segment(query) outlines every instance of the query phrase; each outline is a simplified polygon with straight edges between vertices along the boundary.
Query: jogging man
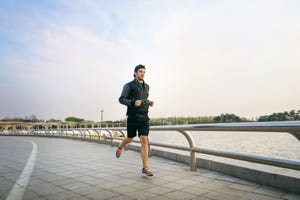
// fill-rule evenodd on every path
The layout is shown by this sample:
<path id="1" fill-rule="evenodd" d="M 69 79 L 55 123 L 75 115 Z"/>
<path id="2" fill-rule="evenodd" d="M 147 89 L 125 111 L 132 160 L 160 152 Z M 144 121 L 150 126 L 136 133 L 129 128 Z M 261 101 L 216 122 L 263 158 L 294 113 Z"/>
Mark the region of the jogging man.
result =
<path id="1" fill-rule="evenodd" d="M 140 64 L 134 68 L 134 80 L 124 85 L 119 101 L 122 104 L 127 106 L 127 137 L 121 143 L 116 152 L 116 157 L 119 158 L 122 152 L 122 148 L 124 148 L 126 144 L 133 142 L 133 138 L 137 135 L 137 130 L 140 138 L 141 146 L 141 154 L 143 166 L 142 175 L 147 176 L 153 176 L 153 174 L 148 166 L 148 145 L 149 123 L 148 110 L 149 106 L 153 106 L 154 102 L 148 100 L 149 92 L 149 86 L 144 82 L 145 70 L 145 66 Z"/>

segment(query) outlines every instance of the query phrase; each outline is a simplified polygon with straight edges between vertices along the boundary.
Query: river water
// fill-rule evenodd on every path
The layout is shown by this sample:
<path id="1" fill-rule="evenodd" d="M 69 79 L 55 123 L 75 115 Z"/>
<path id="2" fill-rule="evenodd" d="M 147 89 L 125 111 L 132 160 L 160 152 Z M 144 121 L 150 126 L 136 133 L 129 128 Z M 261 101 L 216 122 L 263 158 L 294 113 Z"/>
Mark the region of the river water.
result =
<path id="1" fill-rule="evenodd" d="M 300 161 L 300 141 L 296 138 L 288 133 L 268 132 L 207 132 L 203 131 L 203 132 L 196 131 L 194 132 L 190 132 L 194 139 L 196 147 L 223 150 L 236 152 L 249 153 L 253 154 L 287 159 Z M 151 141 L 156 142 L 179 145 L 184 146 L 188 146 L 188 143 L 184 136 L 181 133 L 173 131 L 151 131 L 150 134 Z M 172 149 L 167 151 L 173 151 Z"/>

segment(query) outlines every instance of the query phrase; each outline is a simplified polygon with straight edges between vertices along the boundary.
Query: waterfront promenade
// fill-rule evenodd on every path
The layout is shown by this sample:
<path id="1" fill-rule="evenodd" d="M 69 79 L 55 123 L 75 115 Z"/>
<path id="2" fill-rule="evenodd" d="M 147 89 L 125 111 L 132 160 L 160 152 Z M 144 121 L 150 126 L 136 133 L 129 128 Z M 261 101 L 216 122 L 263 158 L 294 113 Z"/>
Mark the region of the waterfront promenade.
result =
<path id="1" fill-rule="evenodd" d="M 27 137 L 17 136 L 0 136 L 0 200 L 4 200 L 8 198 L 15 199 L 21 196 L 23 200 L 48 199 L 58 200 L 61 199 L 212 199 L 210 200 L 218 199 L 222 200 L 231 199 L 260 199 L 264 200 L 287 199 L 300 199 L 300 195 L 298 195 L 260 185 L 216 172 L 198 168 L 196 172 L 190 171 L 190 166 L 154 156 L 150 158 L 150 167 L 155 173 L 153 178 L 145 178 L 141 176 L 141 168 L 140 153 L 129 150 L 124 152 L 119 160 L 115 158 L 115 152 L 116 148 L 108 145 L 76 140 L 53 138 Z"/>

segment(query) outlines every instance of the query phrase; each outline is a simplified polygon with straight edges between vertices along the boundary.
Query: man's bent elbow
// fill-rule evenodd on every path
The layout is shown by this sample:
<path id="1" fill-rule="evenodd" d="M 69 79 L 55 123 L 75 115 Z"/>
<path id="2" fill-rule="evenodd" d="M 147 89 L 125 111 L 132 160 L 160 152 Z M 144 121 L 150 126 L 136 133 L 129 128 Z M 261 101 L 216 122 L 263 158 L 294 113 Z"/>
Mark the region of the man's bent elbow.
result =
<path id="1" fill-rule="evenodd" d="M 124 104 L 122 102 L 122 97 L 118 97 L 120 98 L 118 99 L 120 104 Z"/>
<path id="2" fill-rule="evenodd" d="M 127 104 L 131 104 L 126 101 L 129 101 L 125 98 L 121 96 L 119 99 L 119 103 L 126 106 L 130 106 Z"/>

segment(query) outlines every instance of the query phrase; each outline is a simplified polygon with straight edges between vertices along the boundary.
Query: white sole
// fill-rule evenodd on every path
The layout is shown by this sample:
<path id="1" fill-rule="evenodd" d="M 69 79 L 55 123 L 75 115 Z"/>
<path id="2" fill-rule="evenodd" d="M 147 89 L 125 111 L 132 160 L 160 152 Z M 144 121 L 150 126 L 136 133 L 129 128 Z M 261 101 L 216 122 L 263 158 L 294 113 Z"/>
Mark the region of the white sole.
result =
<path id="1" fill-rule="evenodd" d="M 145 177 L 153 177 L 153 175 L 151 176 L 147 175 L 142 173 L 142 176 Z"/>

